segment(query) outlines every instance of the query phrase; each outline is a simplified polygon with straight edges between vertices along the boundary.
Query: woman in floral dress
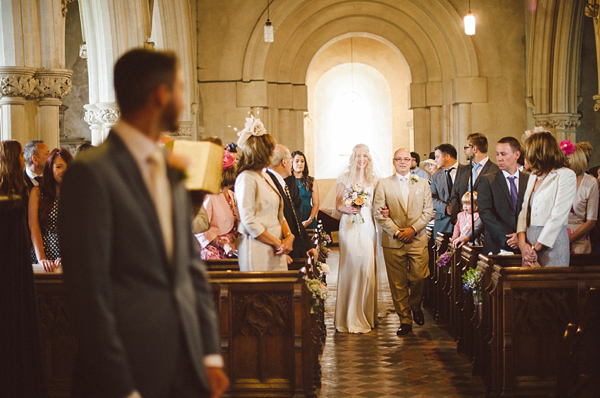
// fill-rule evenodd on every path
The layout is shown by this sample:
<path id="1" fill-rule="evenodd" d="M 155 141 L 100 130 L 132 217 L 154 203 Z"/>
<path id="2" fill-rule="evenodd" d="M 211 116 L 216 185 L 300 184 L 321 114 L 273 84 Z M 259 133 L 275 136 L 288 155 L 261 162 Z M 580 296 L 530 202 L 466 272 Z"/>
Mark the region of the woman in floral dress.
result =
<path id="1" fill-rule="evenodd" d="M 239 218 L 234 194 L 231 189 L 235 182 L 236 173 L 235 158 L 227 151 L 225 151 L 223 161 L 223 170 L 221 182 L 221 193 L 206 196 L 203 206 L 206 211 L 210 225 L 208 230 L 202 233 L 196 235 L 201 245 L 201 250 L 200 254 L 202 259 L 220 259 L 232 257 L 237 257 L 237 253 L 236 242 L 238 238 L 238 230 Z"/>

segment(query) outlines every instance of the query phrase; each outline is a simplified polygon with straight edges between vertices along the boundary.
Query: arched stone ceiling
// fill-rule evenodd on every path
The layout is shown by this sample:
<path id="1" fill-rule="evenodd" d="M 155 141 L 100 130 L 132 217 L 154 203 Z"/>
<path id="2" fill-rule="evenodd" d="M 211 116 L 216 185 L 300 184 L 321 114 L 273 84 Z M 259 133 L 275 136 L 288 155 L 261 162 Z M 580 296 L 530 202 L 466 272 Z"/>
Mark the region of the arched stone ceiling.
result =
<path id="1" fill-rule="evenodd" d="M 455 77 L 478 76 L 479 72 L 475 51 L 471 39 L 463 34 L 461 17 L 447 0 L 421 2 L 417 0 L 401 1 L 394 0 L 370 1 L 309 0 L 299 3 L 292 0 L 281 0 L 271 4 L 271 20 L 276 24 L 275 43 L 265 44 L 262 38 L 265 15 L 258 21 L 249 39 L 243 65 L 242 81 L 263 80 L 274 82 L 289 82 L 304 85 L 308 67 L 315 54 L 332 39 L 340 35 L 363 32 L 382 37 L 401 51 L 410 66 L 413 82 L 440 81 Z"/>

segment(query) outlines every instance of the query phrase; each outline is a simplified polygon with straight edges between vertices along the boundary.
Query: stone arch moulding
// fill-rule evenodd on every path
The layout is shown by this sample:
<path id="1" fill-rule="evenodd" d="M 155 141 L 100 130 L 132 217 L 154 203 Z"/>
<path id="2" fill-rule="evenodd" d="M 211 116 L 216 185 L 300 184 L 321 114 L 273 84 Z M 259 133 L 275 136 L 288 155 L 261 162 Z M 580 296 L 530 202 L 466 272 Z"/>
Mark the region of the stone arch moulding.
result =
<path id="1" fill-rule="evenodd" d="M 238 83 L 238 107 L 267 108 L 267 125 L 277 138 L 299 147 L 303 146 L 303 113 L 306 109 L 306 76 L 311 61 L 320 50 L 337 37 L 349 34 L 367 34 L 373 37 L 379 37 L 402 54 L 408 63 L 412 79 L 410 90 L 410 107 L 414 110 L 415 136 L 415 150 L 428 152 L 432 144 L 445 141 L 457 144 L 471 131 L 471 103 L 487 102 L 487 80 L 480 76 L 476 52 L 471 39 L 462 32 L 462 18 L 448 0 L 423 1 L 413 0 L 400 2 L 393 0 L 368 1 L 310 0 L 300 2 L 292 0 L 275 0 L 271 6 L 271 20 L 276 21 L 275 42 L 268 44 L 263 42 L 262 34 L 266 13 L 258 20 L 248 41 L 242 67 L 242 81 Z"/>

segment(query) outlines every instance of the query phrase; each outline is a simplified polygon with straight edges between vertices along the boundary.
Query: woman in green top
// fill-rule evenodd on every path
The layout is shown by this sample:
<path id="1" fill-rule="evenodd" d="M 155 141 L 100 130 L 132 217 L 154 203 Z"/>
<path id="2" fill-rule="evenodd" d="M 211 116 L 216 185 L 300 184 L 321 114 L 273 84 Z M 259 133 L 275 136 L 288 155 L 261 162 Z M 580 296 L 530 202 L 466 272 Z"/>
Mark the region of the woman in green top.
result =
<path id="1" fill-rule="evenodd" d="M 300 217 L 305 228 L 316 228 L 317 224 L 317 216 L 319 209 L 319 196 L 318 187 L 314 178 L 310 176 L 305 156 L 301 151 L 295 151 L 292 153 L 293 163 L 293 172 L 296 179 L 296 183 L 299 189 L 302 200 Z"/>

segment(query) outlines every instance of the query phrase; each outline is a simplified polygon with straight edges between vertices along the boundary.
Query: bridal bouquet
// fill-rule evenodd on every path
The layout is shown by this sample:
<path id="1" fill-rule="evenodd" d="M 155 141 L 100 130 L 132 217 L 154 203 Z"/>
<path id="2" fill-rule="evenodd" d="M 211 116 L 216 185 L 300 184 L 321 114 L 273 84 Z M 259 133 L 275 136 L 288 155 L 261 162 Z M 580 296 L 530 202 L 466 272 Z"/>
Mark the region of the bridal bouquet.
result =
<path id="1" fill-rule="evenodd" d="M 366 189 L 359 184 L 349 186 L 344 192 L 343 201 L 344 205 L 350 207 L 352 206 L 361 208 L 370 204 L 370 196 Z M 360 223 L 364 223 L 365 221 L 361 213 L 353 215 L 352 220 L 353 223 L 359 222 Z"/>

